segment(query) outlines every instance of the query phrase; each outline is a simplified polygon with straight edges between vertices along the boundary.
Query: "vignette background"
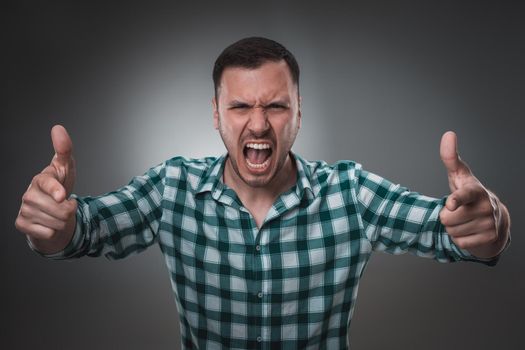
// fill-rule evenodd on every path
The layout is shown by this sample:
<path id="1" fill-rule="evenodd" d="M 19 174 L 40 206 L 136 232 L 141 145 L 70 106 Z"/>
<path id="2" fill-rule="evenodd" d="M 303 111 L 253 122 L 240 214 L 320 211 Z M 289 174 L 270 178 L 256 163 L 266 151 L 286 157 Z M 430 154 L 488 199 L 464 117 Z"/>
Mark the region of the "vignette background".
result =
<path id="1" fill-rule="evenodd" d="M 75 193 L 83 195 L 104 193 L 126 184 L 132 177 L 176 154 L 191 157 L 222 154 L 225 150 L 212 123 L 211 100 L 213 92 L 210 68 L 223 47 L 243 37 L 255 35 L 271 37 L 287 46 L 300 62 L 303 123 L 294 150 L 308 159 L 354 159 L 367 169 L 424 194 L 438 197 L 448 193 L 447 176 L 438 154 L 440 136 L 448 129 L 458 132 L 460 153 L 483 183 L 497 193 L 509 207 L 513 220 L 513 244 L 494 269 L 471 263 L 443 264 L 411 256 L 373 255 L 362 281 L 350 332 L 352 349 L 458 348 L 477 349 L 512 349 L 520 343 L 525 309 L 521 230 L 524 226 L 521 179 L 524 168 L 523 117 L 525 85 L 525 8 L 516 1 L 326 1 L 299 2 L 188 1 L 158 5 L 127 2 L 120 5 L 94 1 L 8 1 L 2 5 L 2 143 L 4 196 L 0 223 L 5 239 L 0 248 L 2 308 L 0 346 L 11 349 L 108 349 L 179 348 L 178 317 L 166 268 L 157 247 L 119 262 L 87 258 L 70 262 L 45 261 L 30 250 L 14 225 L 21 197 L 32 177 L 48 164 L 53 154 L 49 132 L 54 123 L 64 124 L 73 138 L 78 175 Z"/>

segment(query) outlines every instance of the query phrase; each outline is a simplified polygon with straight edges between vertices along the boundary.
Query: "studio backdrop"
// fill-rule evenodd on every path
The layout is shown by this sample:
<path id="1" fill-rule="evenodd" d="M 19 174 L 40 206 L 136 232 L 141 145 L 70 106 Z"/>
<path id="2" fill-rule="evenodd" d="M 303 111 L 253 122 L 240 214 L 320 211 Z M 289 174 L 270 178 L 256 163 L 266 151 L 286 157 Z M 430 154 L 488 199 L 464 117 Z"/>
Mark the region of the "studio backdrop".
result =
<path id="1" fill-rule="evenodd" d="M 307 159 L 331 162 L 346 158 L 362 163 L 364 168 L 421 193 L 439 198 L 449 193 L 446 172 L 439 157 L 439 139 L 446 130 L 454 130 L 458 135 L 460 154 L 480 180 L 506 203 L 513 219 L 513 243 L 495 268 L 471 263 L 443 264 L 409 255 L 396 256 L 374 253 L 363 277 L 350 330 L 350 342 L 352 349 L 518 349 L 523 332 L 525 305 L 523 206 L 525 79 L 525 10 L 517 1 L 190 1 L 159 5 L 128 1 L 119 5 L 94 1 L 10 1 L 2 5 L 2 105 L 2 172 L 3 196 L 1 215 L 1 347 L 7 349 L 180 349 L 180 338 L 177 312 L 167 270 L 157 246 L 121 261 L 88 258 L 60 262 L 43 259 L 29 249 L 24 238 L 14 227 L 21 198 L 32 178 L 48 164 L 53 154 L 49 130 L 55 124 L 65 125 L 73 140 L 78 176 L 74 192 L 79 195 L 98 195 L 125 185 L 134 176 L 173 156 L 199 157 L 221 155 L 226 151 L 213 125 L 211 101 L 214 92 L 211 77 L 212 64 L 224 47 L 245 36 L 264 36 L 279 41 L 294 53 L 301 67 L 302 127 L 293 150 Z"/>

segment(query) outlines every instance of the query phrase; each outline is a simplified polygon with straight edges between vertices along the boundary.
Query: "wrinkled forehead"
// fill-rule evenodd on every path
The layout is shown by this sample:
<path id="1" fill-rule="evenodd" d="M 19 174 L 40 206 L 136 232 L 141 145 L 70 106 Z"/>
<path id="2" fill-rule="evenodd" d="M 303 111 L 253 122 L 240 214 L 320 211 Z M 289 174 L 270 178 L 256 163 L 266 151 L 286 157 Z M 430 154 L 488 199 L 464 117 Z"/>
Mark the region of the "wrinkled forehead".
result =
<path id="1" fill-rule="evenodd" d="M 257 68 L 231 67 L 226 68 L 223 72 L 217 92 L 220 100 L 240 99 L 251 100 L 264 100 L 280 98 L 281 99 L 285 98 L 290 99 L 298 93 L 296 84 L 293 81 L 289 67 L 284 60 L 275 62 L 273 61 L 266 62 Z"/>

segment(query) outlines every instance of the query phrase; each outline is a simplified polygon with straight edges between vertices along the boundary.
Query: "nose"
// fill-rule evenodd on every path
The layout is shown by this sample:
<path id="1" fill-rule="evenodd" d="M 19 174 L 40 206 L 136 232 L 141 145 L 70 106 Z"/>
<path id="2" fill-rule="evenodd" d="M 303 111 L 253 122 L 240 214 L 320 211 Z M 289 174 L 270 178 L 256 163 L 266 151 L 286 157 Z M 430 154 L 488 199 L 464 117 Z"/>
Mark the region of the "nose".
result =
<path id="1" fill-rule="evenodd" d="M 250 116 L 249 124 L 248 125 L 248 129 L 256 136 L 262 136 L 269 130 L 269 126 L 267 114 L 265 108 L 260 106 L 255 106 Z"/>

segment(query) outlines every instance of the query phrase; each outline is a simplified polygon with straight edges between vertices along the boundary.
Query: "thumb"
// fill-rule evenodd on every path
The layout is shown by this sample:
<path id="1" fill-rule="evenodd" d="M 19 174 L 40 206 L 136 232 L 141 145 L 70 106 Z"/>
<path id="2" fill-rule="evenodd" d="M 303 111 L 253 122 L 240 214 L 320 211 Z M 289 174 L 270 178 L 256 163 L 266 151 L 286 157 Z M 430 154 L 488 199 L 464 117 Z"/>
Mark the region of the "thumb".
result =
<path id="1" fill-rule="evenodd" d="M 53 146 L 55 153 L 55 161 L 59 163 L 56 165 L 59 165 L 68 168 L 72 165 L 72 157 L 73 145 L 71 139 L 68 134 L 66 130 L 63 126 L 59 125 L 55 125 L 51 131 L 51 135 Z"/>
<path id="2" fill-rule="evenodd" d="M 468 167 L 460 158 L 457 151 L 457 138 L 456 134 L 452 131 L 447 131 L 442 137 L 440 145 L 440 156 L 449 174 L 470 173 L 470 171 Z"/>
<path id="3" fill-rule="evenodd" d="M 72 155 L 73 149 L 72 141 L 64 127 L 60 125 L 55 125 L 51 131 L 51 135 L 53 146 L 55 151 L 55 155 L 51 163 L 49 168 L 54 169 L 54 175 L 63 186 L 66 191 L 66 199 L 71 193 L 74 186 L 76 175 L 76 171 L 75 162 Z"/>

